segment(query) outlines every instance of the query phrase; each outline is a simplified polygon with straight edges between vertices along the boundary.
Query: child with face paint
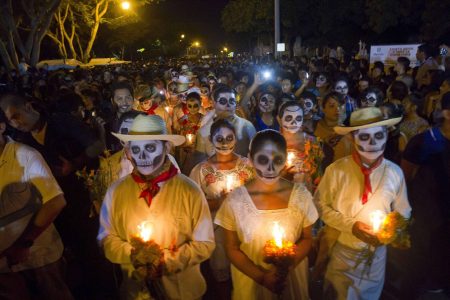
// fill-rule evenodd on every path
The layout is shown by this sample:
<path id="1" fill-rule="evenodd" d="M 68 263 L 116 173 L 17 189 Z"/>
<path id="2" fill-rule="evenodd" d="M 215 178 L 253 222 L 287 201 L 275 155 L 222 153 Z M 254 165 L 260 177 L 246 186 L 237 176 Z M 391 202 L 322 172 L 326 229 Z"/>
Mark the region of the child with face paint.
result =
<path id="1" fill-rule="evenodd" d="M 297 183 L 304 183 L 312 193 L 318 182 L 321 172 L 320 167 L 316 161 L 309 160 L 307 156 L 309 152 L 315 151 L 314 149 L 319 149 L 316 155 L 323 156 L 320 143 L 316 139 L 315 137 L 303 132 L 302 128 L 303 118 L 303 111 L 300 104 L 296 101 L 289 101 L 280 106 L 278 116 L 279 122 L 281 125 L 281 132 L 287 143 L 288 155 L 291 155 L 284 177 Z M 314 164 L 309 163 L 314 161 Z"/>
<path id="2" fill-rule="evenodd" d="M 300 103 L 304 114 L 302 130 L 312 135 L 317 122 L 321 119 L 318 113 L 318 105 L 316 96 L 312 93 L 307 91 L 300 94 Z"/>
<path id="3" fill-rule="evenodd" d="M 371 216 L 377 209 L 387 215 L 392 211 L 396 211 L 408 219 L 412 211 L 407 198 L 405 181 L 401 169 L 395 164 L 383 157 L 387 139 L 387 127 L 392 126 L 400 122 L 401 118 L 385 119 L 380 109 L 376 108 L 363 108 L 352 113 L 349 122 L 349 126 L 337 126 L 333 128 L 340 135 L 351 134 L 353 140 L 354 150 L 353 154 L 337 161 L 327 168 L 315 194 L 315 200 L 321 214 L 321 218 L 336 234 L 325 239 L 321 240 L 321 247 L 329 248 L 330 258 L 326 268 L 324 284 L 324 298 L 329 299 L 347 299 L 357 297 L 363 299 L 379 299 L 384 284 L 386 257 L 386 246 L 380 244 L 376 235 L 372 230 L 371 221 Z M 361 259 L 367 251 L 374 251 L 375 255 L 370 267 L 370 277 L 365 271 L 366 259 Z"/>
<path id="4" fill-rule="evenodd" d="M 198 265 L 210 256 L 215 246 L 213 229 L 208 205 L 200 188 L 191 180 L 180 173 L 168 157 L 171 145 L 180 146 L 186 139 L 179 135 L 168 135 L 163 119 L 155 115 L 139 115 L 134 119 L 128 134 L 113 134 L 126 144 L 125 150 L 133 165 L 133 172 L 115 182 L 109 189 L 103 202 L 100 217 L 100 229 L 97 238 L 105 251 L 105 255 L 111 262 L 120 264 L 123 272 L 124 293 L 127 299 L 147 299 L 151 298 L 145 286 L 145 281 L 135 277 L 136 272 L 160 280 L 169 299 L 200 299 L 207 289 Z M 134 249 L 131 240 L 138 232 L 138 227 L 144 222 L 152 227 L 151 239 L 162 252 L 157 267 L 148 267 L 145 258 L 149 256 L 145 247 Z"/>
<path id="5" fill-rule="evenodd" d="M 254 177 L 253 169 L 248 158 L 239 155 L 233 152 L 236 142 L 235 130 L 232 124 L 225 119 L 219 119 L 212 124 L 211 129 L 210 139 L 215 148 L 215 154 L 210 157 L 205 161 L 195 166 L 191 172 L 190 178 L 197 182 L 205 194 L 213 218 L 214 218 L 223 201 L 230 192 L 228 184 L 229 177 L 234 179 L 231 188 L 236 188 L 244 184 Z M 221 292 L 218 294 L 229 295 L 223 299 L 230 299 L 230 263 L 226 255 L 224 245 L 224 230 L 219 226 L 215 226 L 214 230 L 216 242 L 216 247 L 209 261 L 209 265 L 215 280 L 215 289 Z"/>
<path id="6" fill-rule="evenodd" d="M 286 141 L 281 134 L 273 130 L 265 130 L 256 134 L 251 143 L 249 153 L 251 162 L 256 171 L 255 179 L 231 192 L 223 203 L 216 216 L 215 223 L 224 228 L 225 234 L 225 248 L 232 265 L 231 270 L 233 285 L 233 299 L 278 299 L 277 292 L 283 292 L 283 299 L 309 299 L 308 292 L 308 262 L 306 257 L 311 247 L 312 239 L 312 226 L 318 218 L 318 213 L 313 203 L 311 193 L 302 185 L 294 184 L 282 178 L 281 173 L 285 166 L 287 151 Z M 277 276 L 275 266 L 265 263 L 262 250 L 266 242 L 272 238 L 272 229 L 276 221 L 285 229 L 286 234 L 285 238 L 297 244 L 295 261 L 286 278 L 282 279 Z"/>

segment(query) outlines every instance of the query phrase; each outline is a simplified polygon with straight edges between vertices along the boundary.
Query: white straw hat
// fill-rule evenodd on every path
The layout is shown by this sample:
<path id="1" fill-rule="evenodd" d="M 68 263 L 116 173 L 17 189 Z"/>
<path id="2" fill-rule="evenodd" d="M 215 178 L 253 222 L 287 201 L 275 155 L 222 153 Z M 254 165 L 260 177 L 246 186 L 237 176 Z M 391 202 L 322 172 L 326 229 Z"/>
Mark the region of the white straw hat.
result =
<path id="1" fill-rule="evenodd" d="M 175 146 L 179 146 L 185 142 L 185 137 L 181 135 L 170 135 L 167 133 L 166 124 L 160 116 L 156 115 L 139 115 L 135 117 L 135 118 L 128 134 L 121 134 L 112 132 L 113 135 L 119 139 L 124 142 L 135 141 L 156 140 L 167 141 L 172 142 Z"/>
<path id="2" fill-rule="evenodd" d="M 389 119 L 384 118 L 383 114 L 379 108 L 375 107 L 367 107 L 355 111 L 351 113 L 349 126 L 335 126 L 334 130 L 337 134 L 344 135 L 348 133 L 356 130 L 375 127 L 382 126 L 393 126 L 401 121 L 402 117 L 393 118 Z"/>

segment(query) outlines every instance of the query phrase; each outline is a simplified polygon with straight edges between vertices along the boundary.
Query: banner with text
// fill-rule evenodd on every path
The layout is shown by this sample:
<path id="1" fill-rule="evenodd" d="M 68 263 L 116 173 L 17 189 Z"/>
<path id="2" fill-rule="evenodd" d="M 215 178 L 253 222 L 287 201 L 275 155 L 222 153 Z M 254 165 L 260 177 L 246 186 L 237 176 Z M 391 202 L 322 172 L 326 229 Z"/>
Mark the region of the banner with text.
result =
<path id="1" fill-rule="evenodd" d="M 421 44 L 411 44 L 407 45 L 375 45 L 370 47 L 370 63 L 371 65 L 377 61 L 381 61 L 387 66 L 394 66 L 396 62 L 398 57 L 407 57 L 411 62 L 410 67 L 413 68 L 419 65 L 419 63 L 416 58 L 417 47 Z"/>

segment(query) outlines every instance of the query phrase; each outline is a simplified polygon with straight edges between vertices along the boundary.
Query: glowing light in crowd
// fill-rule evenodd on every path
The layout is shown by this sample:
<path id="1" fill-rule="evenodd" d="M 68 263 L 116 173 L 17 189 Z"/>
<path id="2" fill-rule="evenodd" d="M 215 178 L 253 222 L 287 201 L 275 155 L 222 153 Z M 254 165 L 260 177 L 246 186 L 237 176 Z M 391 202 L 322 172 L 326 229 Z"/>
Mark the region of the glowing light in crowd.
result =
<path id="1" fill-rule="evenodd" d="M 130 2 L 126 1 L 122 2 L 121 5 L 122 9 L 126 10 L 130 9 L 131 5 Z"/>

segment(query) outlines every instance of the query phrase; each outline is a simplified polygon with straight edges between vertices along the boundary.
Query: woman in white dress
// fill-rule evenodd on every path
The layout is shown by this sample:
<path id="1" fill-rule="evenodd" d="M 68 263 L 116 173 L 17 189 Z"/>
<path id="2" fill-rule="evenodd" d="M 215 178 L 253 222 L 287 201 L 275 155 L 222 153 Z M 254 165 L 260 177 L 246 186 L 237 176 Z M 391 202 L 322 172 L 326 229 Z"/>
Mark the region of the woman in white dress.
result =
<path id="1" fill-rule="evenodd" d="M 220 207 L 226 196 L 230 191 L 242 185 L 254 177 L 252 165 L 247 158 L 234 153 L 236 142 L 235 128 L 230 122 L 225 119 L 219 119 L 212 124 L 210 131 L 210 139 L 215 149 L 215 153 L 205 161 L 196 165 L 191 172 L 190 176 L 201 188 L 205 195 L 213 218 Z M 225 253 L 224 244 L 224 234 L 223 230 L 220 226 L 214 225 L 214 231 L 216 243 L 216 247 L 212 255 L 209 260 L 209 264 L 215 281 L 214 287 L 224 299 L 229 299 L 230 293 L 230 263 Z"/>
<path id="2" fill-rule="evenodd" d="M 318 216 L 317 211 L 312 201 L 312 196 L 303 184 L 294 184 L 280 177 L 281 172 L 285 166 L 287 151 L 286 141 L 281 134 L 273 130 L 265 130 L 256 134 L 251 143 L 249 156 L 256 172 L 255 179 L 236 189 L 229 194 L 216 215 L 215 223 L 224 228 L 225 234 L 225 249 L 232 264 L 231 269 L 233 285 L 233 299 L 251 300 L 272 299 L 279 299 L 277 293 L 281 292 L 282 299 L 309 299 L 308 292 L 308 262 L 306 257 L 311 248 L 312 236 L 311 229 Z M 296 243 L 295 261 L 288 274 L 284 280 L 280 279 L 275 266 L 264 262 L 263 250 L 265 243 L 273 238 L 272 232 L 275 221 L 285 229 L 285 239 Z"/>

